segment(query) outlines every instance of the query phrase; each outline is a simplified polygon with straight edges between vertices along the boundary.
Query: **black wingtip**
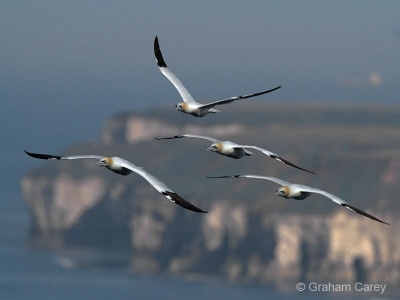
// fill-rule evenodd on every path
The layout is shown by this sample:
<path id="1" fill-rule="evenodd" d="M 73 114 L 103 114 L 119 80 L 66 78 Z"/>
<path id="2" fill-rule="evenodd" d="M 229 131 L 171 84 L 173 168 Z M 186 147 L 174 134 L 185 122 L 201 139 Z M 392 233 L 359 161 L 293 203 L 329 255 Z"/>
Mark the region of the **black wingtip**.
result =
<path id="1" fill-rule="evenodd" d="M 364 216 L 376 221 L 387 225 L 390 226 L 390 224 L 379 219 L 367 213 L 362 210 L 355 207 L 346 203 L 347 204 L 342 204 L 342 206 L 346 207 Z"/>
<path id="2" fill-rule="evenodd" d="M 154 51 L 157 62 L 157 65 L 160 67 L 164 67 L 166 68 L 167 66 L 164 60 L 159 46 L 158 38 L 156 35 L 154 42 Z"/>
<path id="3" fill-rule="evenodd" d="M 185 137 L 181 135 L 177 135 L 172 137 L 158 138 L 156 137 L 155 139 L 159 140 L 174 139 L 181 138 Z"/>
<path id="4" fill-rule="evenodd" d="M 24 150 L 26 154 L 32 157 L 39 159 L 43 159 L 47 160 L 52 159 L 57 159 L 57 160 L 61 159 L 61 156 L 57 156 L 45 154 L 32 153 L 25 150 Z"/>
<path id="5" fill-rule="evenodd" d="M 279 89 L 282 88 L 282 85 L 280 85 L 272 89 L 267 91 L 267 92 L 271 92 Z"/>
<path id="6" fill-rule="evenodd" d="M 167 191 L 165 191 L 161 193 L 164 195 L 173 202 L 178 205 L 186 209 L 199 213 L 209 213 L 197 207 L 189 202 L 185 200 L 177 194 L 173 192 Z"/>
<path id="7" fill-rule="evenodd" d="M 317 175 L 315 172 L 304 169 L 301 169 L 304 171 L 314 175 Z"/>
<path id="8" fill-rule="evenodd" d="M 242 175 L 227 175 L 225 176 L 205 176 L 208 178 L 238 178 Z"/>
<path id="9" fill-rule="evenodd" d="M 270 155 L 270 157 L 282 162 L 288 165 L 303 171 L 316 175 L 316 173 L 314 172 L 300 167 L 281 157 L 276 155 Z"/>

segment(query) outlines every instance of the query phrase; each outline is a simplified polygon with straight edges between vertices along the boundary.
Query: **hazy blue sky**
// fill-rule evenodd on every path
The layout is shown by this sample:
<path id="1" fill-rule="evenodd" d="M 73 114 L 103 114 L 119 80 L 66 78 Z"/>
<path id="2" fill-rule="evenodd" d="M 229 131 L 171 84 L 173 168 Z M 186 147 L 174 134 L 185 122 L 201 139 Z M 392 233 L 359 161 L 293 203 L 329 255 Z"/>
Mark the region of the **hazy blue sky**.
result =
<path id="1" fill-rule="evenodd" d="M 0 95 L 2 100 L 1 119 L 3 148 L 9 146 L 28 147 L 32 150 L 44 151 L 50 147 L 41 145 L 53 143 L 49 150 L 59 150 L 75 140 L 95 139 L 105 118 L 116 111 L 146 109 L 159 104 L 171 106 L 171 113 L 175 115 L 174 105 L 180 98 L 175 89 L 158 70 L 153 53 L 153 40 L 157 34 L 167 64 L 180 78 L 195 98 L 217 99 L 267 89 L 282 83 L 283 88 L 263 98 L 250 101 L 299 101 L 395 104 L 399 102 L 398 90 L 400 75 L 400 1 L 148 1 L 0 1 Z"/>

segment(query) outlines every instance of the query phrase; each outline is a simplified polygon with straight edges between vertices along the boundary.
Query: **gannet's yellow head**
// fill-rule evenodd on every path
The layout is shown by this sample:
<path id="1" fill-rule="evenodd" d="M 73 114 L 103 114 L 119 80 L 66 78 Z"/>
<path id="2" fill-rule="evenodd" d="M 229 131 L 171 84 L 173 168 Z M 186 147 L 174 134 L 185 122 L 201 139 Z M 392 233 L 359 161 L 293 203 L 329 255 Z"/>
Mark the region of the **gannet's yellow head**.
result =
<path id="1" fill-rule="evenodd" d="M 95 164 L 103 167 L 107 167 L 111 165 L 112 163 L 112 158 L 110 157 L 103 157 L 103 158 L 99 160 L 99 161 Z"/>
<path id="2" fill-rule="evenodd" d="M 175 105 L 176 109 L 176 110 L 181 111 L 186 111 L 188 107 L 187 103 L 183 102 L 180 102 Z"/>
<path id="3" fill-rule="evenodd" d="M 280 196 L 285 198 L 289 198 L 290 190 L 288 186 L 283 186 L 279 188 L 278 188 L 275 194 L 276 196 Z"/>
<path id="4" fill-rule="evenodd" d="M 208 149 L 207 147 L 207 151 L 217 152 L 222 150 L 223 148 L 223 147 L 222 143 L 218 142 L 212 144 L 211 145 Z"/>

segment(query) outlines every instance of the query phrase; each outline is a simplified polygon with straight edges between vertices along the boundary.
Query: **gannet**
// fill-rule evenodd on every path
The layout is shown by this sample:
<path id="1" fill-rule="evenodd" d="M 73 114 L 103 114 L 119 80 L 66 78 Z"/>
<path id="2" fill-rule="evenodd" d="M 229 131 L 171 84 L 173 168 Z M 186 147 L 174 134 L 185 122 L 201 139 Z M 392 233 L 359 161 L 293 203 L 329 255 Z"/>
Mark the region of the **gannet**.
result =
<path id="1" fill-rule="evenodd" d="M 161 72 L 168 78 L 178 91 L 183 100 L 183 102 L 176 103 L 176 108 L 177 110 L 185 113 L 190 114 L 196 117 L 202 117 L 210 113 L 216 113 L 220 111 L 213 108 L 214 106 L 219 105 L 230 103 L 234 101 L 253 97 L 268 93 L 276 90 L 282 87 L 278 86 L 272 89 L 265 91 L 256 93 L 233 97 L 204 104 L 197 102 L 193 98 L 181 82 L 175 75 L 167 66 L 163 58 L 159 45 L 158 41 L 158 37 L 156 35 L 154 42 L 154 51 L 158 66 Z"/>
<path id="2" fill-rule="evenodd" d="M 207 213 L 207 211 L 204 211 L 190 203 L 182 198 L 172 190 L 166 186 L 163 182 L 147 172 L 142 168 L 135 165 L 126 160 L 119 157 L 105 157 L 97 155 L 89 155 L 67 156 L 57 156 L 53 155 L 32 153 L 25 151 L 27 155 L 38 159 L 53 160 L 63 160 L 86 159 L 97 159 L 99 160 L 96 165 L 107 168 L 115 173 L 122 175 L 128 175 L 133 172 L 137 173 L 150 183 L 156 190 L 166 197 L 171 201 L 182 207 L 195 212 L 203 213 Z"/>
<path id="3" fill-rule="evenodd" d="M 159 138 L 155 138 L 159 140 L 168 139 L 174 139 L 187 137 L 198 138 L 208 140 L 212 142 L 211 146 L 205 150 L 209 151 L 216 152 L 216 153 L 236 159 L 240 159 L 244 156 L 250 156 L 254 154 L 245 148 L 257 150 L 270 157 L 278 161 L 286 164 L 293 167 L 310 173 L 315 174 L 314 172 L 305 169 L 298 166 L 294 164 L 274 153 L 262 148 L 256 146 L 248 145 L 241 145 L 234 143 L 230 141 L 221 141 L 217 139 L 211 137 L 199 135 L 191 134 L 184 134 L 171 137 Z"/>
<path id="4" fill-rule="evenodd" d="M 334 202 L 349 209 L 378 222 L 391 225 L 351 205 L 342 199 L 334 195 L 320 189 L 307 186 L 299 184 L 294 184 L 274 177 L 253 175 L 230 175 L 226 176 L 206 176 L 212 178 L 252 178 L 270 180 L 282 186 L 277 189 L 275 195 L 289 199 L 302 200 L 306 199 L 312 194 L 319 194 L 324 196 L 330 199 Z"/>

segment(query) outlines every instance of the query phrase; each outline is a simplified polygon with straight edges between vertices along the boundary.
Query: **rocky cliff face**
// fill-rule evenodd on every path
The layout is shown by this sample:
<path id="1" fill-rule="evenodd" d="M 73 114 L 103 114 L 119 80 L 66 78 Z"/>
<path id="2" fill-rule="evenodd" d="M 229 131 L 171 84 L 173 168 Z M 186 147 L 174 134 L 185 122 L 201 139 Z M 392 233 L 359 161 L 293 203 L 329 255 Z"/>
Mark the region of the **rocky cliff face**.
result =
<path id="1" fill-rule="evenodd" d="M 400 281 L 400 240 L 398 236 L 400 223 L 396 217 L 400 210 L 396 194 L 400 181 L 400 136 L 398 132 L 400 109 L 367 109 L 350 111 L 335 107 L 301 108 L 299 114 L 307 114 L 312 108 L 314 121 L 295 121 L 286 114 L 291 122 L 269 121 L 285 113 L 286 106 L 274 106 L 263 111 L 248 109 L 244 115 L 257 116 L 240 122 L 233 117 L 220 124 L 213 119 L 204 126 L 190 123 L 190 118 L 168 121 L 159 116 L 128 114 L 111 118 L 106 124 L 98 143 L 71 147 L 67 154 L 101 153 L 121 156 L 148 170 L 189 201 L 210 212 L 206 214 L 196 214 L 182 209 L 159 194 L 140 177 L 134 174 L 124 177 L 95 166 L 93 161 L 61 161 L 44 163 L 43 167 L 28 174 L 22 181 L 22 190 L 32 216 L 31 243 L 49 247 L 97 247 L 131 253 L 131 269 L 144 272 L 161 272 L 221 275 L 233 280 L 254 282 L 292 288 L 297 281 L 311 281 L 350 282 L 362 279 L 371 282 L 383 282 L 394 285 Z M 354 205 L 390 223 L 390 227 L 370 220 L 343 208 L 316 194 L 303 202 L 273 197 L 276 186 L 272 183 L 260 180 L 232 179 L 208 179 L 204 175 L 234 174 L 238 173 L 268 175 L 321 188 L 338 195 Z M 318 173 L 316 177 L 288 167 L 260 154 L 237 160 L 204 151 L 209 145 L 206 141 L 190 139 L 155 141 L 153 137 L 173 135 L 181 133 L 196 133 L 264 147 Z M 375 122 L 362 122 L 360 115 L 373 114 Z M 343 118 L 343 114 L 350 116 L 345 122 L 336 123 L 330 120 Z"/>

